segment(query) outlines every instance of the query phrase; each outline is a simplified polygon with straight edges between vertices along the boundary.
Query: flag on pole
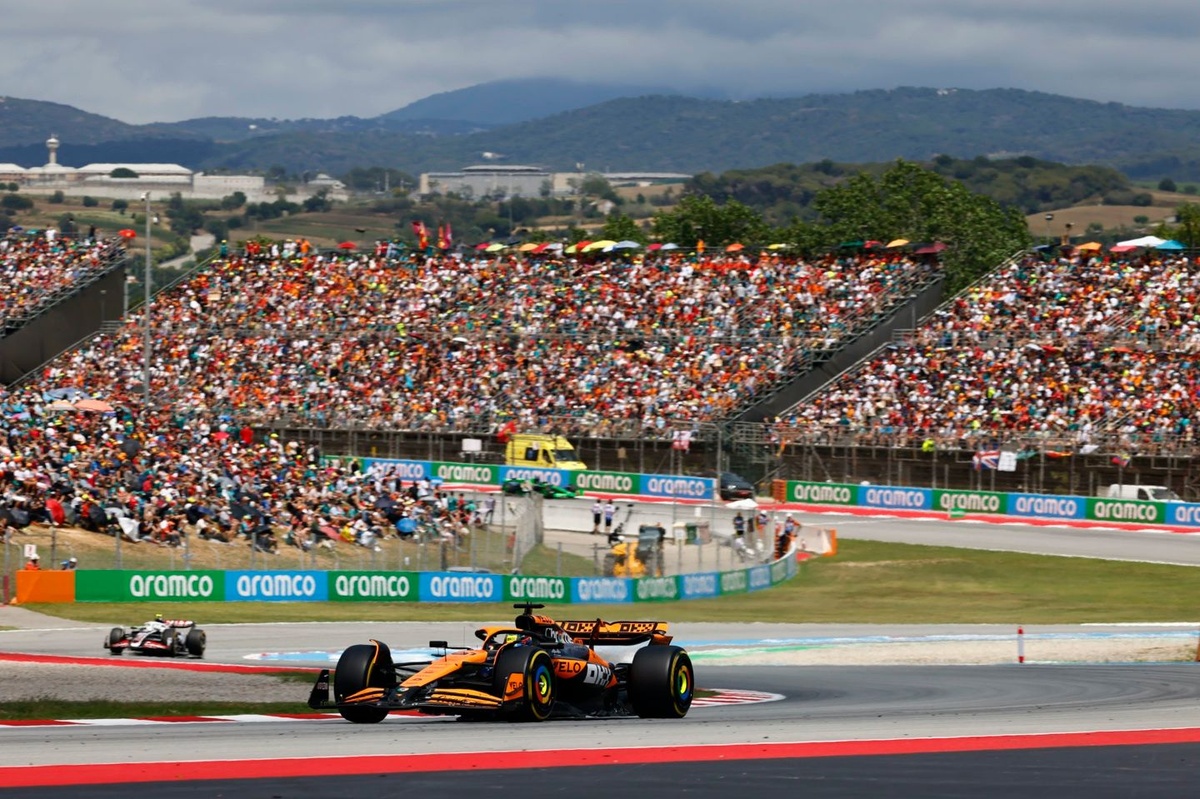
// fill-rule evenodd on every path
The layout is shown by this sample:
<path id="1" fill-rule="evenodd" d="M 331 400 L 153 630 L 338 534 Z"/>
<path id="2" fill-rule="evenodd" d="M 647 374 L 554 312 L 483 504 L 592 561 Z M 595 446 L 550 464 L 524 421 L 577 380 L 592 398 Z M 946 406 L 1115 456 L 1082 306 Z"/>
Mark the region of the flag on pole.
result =
<path id="1" fill-rule="evenodd" d="M 677 450 L 690 451 L 690 442 L 692 435 L 691 431 L 685 430 L 678 430 L 673 432 L 673 438 L 672 447 Z"/>
<path id="2" fill-rule="evenodd" d="M 1119 452 L 1111 458 L 1111 463 L 1121 468 L 1125 468 L 1129 466 L 1132 456 L 1132 454 L 1126 451 Z"/>
<path id="3" fill-rule="evenodd" d="M 975 453 L 972 460 L 975 470 L 986 469 L 995 470 L 999 467 L 1000 450 L 987 450 L 985 451 L 979 451 Z"/>
<path id="4" fill-rule="evenodd" d="M 705 243 L 702 239 L 697 241 L 695 250 L 697 255 L 703 255 L 705 248 Z"/>
<path id="5" fill-rule="evenodd" d="M 418 249 L 422 250 L 427 248 L 429 244 L 428 233 L 427 229 L 423 221 L 417 220 L 412 222 L 412 227 L 418 241 Z"/>

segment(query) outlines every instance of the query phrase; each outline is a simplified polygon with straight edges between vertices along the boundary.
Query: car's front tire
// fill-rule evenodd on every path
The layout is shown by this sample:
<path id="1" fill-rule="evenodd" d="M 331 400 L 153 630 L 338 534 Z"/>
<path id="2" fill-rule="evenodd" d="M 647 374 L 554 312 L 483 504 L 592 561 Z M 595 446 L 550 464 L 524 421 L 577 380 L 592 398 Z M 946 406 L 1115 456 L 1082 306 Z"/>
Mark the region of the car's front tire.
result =
<path id="1" fill-rule="evenodd" d="M 125 637 L 124 629 L 119 627 L 111 628 L 105 643 L 105 647 L 109 650 L 111 655 L 121 655 L 124 649 L 118 646 L 119 642 Z"/>
<path id="2" fill-rule="evenodd" d="M 638 716 L 645 718 L 683 718 L 690 708 L 694 693 L 694 670 L 687 652 L 680 647 L 651 645 L 637 651 L 630 667 L 628 678 L 628 692 L 631 705 Z"/>
<path id="3" fill-rule="evenodd" d="M 388 647 L 381 642 L 373 641 L 369 644 L 352 645 L 343 652 L 339 659 L 334 672 L 334 699 L 340 705 L 348 698 L 367 688 L 391 689 L 396 683 L 395 670 Z M 364 705 L 339 707 L 339 714 L 351 723 L 365 724 L 379 723 L 388 715 L 388 709 Z"/>
<path id="4" fill-rule="evenodd" d="M 185 648 L 190 656 L 198 658 L 202 658 L 204 654 L 206 646 L 206 633 L 201 629 L 193 627 L 187 634 L 185 641 Z"/>

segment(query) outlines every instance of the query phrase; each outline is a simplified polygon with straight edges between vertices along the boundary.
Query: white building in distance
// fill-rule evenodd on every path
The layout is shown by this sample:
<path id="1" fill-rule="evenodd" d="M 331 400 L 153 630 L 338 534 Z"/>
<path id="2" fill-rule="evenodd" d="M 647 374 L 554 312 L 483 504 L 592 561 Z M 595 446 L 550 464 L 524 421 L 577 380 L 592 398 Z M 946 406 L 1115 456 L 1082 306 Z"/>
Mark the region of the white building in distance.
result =
<path id="1" fill-rule="evenodd" d="M 465 167 L 458 171 L 421 173 L 417 192 L 422 195 L 454 193 L 469 199 L 522 197 L 531 198 L 546 194 L 557 197 L 574 195 L 589 173 L 581 172 L 550 172 L 538 166 L 485 164 Z M 598 174 L 614 186 L 629 185 L 649 185 L 687 181 L 691 174 L 658 172 L 614 172 Z"/>
<path id="2" fill-rule="evenodd" d="M 207 175 L 176 164 L 134 163 L 95 163 L 76 168 L 59 164 L 57 158 L 60 141 L 54 134 L 46 142 L 48 159 L 45 165 L 26 168 L 15 164 L 0 164 L 0 182 L 19 184 L 20 191 L 32 194 L 52 194 L 60 190 L 65 194 L 138 201 L 147 192 L 153 200 L 167 200 L 172 194 L 179 193 L 183 199 L 219 199 L 240 191 L 245 195 L 248 202 L 270 202 L 278 198 L 277 186 L 268 186 L 263 176 L 241 175 Z M 287 194 L 287 199 L 297 202 L 326 190 L 330 199 L 343 200 L 347 198 L 345 187 L 340 182 L 324 180 L 300 185 Z M 136 177 L 113 177 L 117 170 L 127 171 Z"/>

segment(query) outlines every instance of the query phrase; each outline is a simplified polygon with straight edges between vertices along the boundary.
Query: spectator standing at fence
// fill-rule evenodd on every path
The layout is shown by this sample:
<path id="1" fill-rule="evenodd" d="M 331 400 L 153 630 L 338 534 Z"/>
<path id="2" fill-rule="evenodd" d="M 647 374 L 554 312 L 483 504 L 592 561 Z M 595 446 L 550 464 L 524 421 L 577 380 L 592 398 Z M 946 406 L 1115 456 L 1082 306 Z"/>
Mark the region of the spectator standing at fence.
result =
<path id="1" fill-rule="evenodd" d="M 591 509 L 593 524 L 592 534 L 598 534 L 600 530 L 600 526 L 602 519 L 603 509 L 603 505 L 598 497 L 593 504 Z"/>
<path id="2" fill-rule="evenodd" d="M 78 561 L 76 557 L 72 556 L 68 560 L 64 561 L 61 566 L 61 570 L 71 571 L 76 570 Z"/>
<path id="3" fill-rule="evenodd" d="M 25 570 L 34 571 L 41 570 L 38 555 L 34 554 L 29 559 L 24 568 Z"/>
<path id="4" fill-rule="evenodd" d="M 738 511 L 733 520 L 734 537 L 743 538 L 746 531 L 746 520 L 740 511 Z"/>
<path id="5" fill-rule="evenodd" d="M 615 515 L 616 509 L 611 499 L 607 499 L 603 505 L 604 527 L 606 533 L 610 533 L 612 529 L 613 521 Z"/>

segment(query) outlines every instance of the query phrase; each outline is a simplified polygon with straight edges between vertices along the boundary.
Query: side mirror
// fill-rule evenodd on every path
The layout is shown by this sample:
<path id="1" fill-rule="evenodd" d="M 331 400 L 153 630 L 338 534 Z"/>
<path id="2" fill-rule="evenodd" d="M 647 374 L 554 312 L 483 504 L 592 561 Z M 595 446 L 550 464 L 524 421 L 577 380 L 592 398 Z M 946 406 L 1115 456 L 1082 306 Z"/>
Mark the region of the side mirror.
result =
<path id="1" fill-rule="evenodd" d="M 448 642 L 443 640 L 434 640 L 429 642 L 429 647 L 437 649 L 448 649 Z"/>

